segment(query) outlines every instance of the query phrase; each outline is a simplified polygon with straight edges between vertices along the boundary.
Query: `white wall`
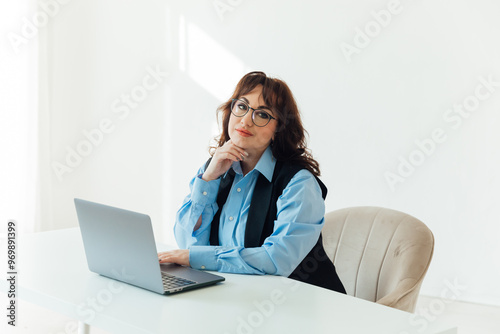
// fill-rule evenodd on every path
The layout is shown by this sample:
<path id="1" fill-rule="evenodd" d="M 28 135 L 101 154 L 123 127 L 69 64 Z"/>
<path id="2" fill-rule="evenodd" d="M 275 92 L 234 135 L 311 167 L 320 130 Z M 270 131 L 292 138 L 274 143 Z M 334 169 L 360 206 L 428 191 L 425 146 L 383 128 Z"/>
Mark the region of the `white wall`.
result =
<path id="1" fill-rule="evenodd" d="M 500 83 L 499 4 L 491 1 L 363 1 L 188 1 L 74 0 L 63 7 L 44 30 L 47 40 L 48 81 L 50 120 L 47 127 L 50 161 L 64 164 L 69 148 L 74 149 L 86 139 L 82 131 L 97 128 L 103 119 L 108 119 L 113 129 L 101 139 L 97 135 L 91 152 L 59 179 L 54 171 L 45 189 L 46 203 L 45 229 L 77 226 L 72 198 L 79 197 L 151 214 L 159 240 L 171 241 L 175 211 L 186 194 L 188 181 L 208 156 L 207 147 L 216 131 L 215 109 L 231 92 L 240 77 L 250 70 L 262 70 L 285 80 L 295 94 L 310 136 L 310 146 L 322 167 L 323 179 L 329 188 L 327 210 L 359 205 L 383 206 L 406 212 L 424 221 L 436 235 L 435 254 L 421 293 L 438 296 L 448 289 L 448 282 L 462 286 L 453 296 L 463 300 L 500 305 L 498 257 L 500 253 L 498 214 L 493 210 L 500 197 L 499 167 L 500 85 L 493 86 L 492 92 L 480 87 L 480 77 Z M 148 70 L 158 68 L 170 74 L 124 117 L 123 111 L 114 114 L 112 104 L 124 94 L 139 94 Z M 417 166 L 392 187 L 386 179 L 387 173 L 398 173 L 400 158 L 412 160 Z M 458 125 L 457 114 L 446 114 L 453 105 L 476 102 L 480 104 Z M 416 141 L 427 141 L 435 130 L 441 131 L 435 147 L 427 146 L 429 154 L 419 153 Z M 394 12 L 385 27 L 376 23 L 373 13 L 389 8 Z M 341 50 L 347 44 L 361 46 L 348 58 Z M 374 29 L 369 40 L 362 40 L 357 29 Z M 474 99 L 475 92 L 482 100 Z"/>

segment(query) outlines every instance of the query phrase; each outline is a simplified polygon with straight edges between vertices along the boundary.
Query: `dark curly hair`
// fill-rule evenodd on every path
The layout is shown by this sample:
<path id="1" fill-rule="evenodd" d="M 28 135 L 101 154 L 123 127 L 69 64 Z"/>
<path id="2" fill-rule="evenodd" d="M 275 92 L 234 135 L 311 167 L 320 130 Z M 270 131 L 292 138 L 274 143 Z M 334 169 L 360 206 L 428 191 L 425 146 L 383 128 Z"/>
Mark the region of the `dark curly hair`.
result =
<path id="1" fill-rule="evenodd" d="M 303 167 L 316 176 L 320 175 L 319 163 L 313 158 L 309 150 L 307 149 L 305 135 L 307 132 L 303 127 L 298 108 L 292 93 L 287 84 L 283 81 L 279 79 L 269 77 L 263 72 L 255 71 L 247 74 L 239 81 L 232 95 L 228 101 L 219 106 L 217 112 L 222 114 L 222 134 L 216 138 L 217 146 L 210 148 L 212 156 L 216 148 L 223 146 L 229 139 L 228 125 L 231 113 L 231 103 L 232 99 L 237 99 L 250 92 L 258 85 L 262 85 L 262 96 L 266 105 L 271 108 L 277 119 L 278 124 L 276 130 L 275 136 L 271 146 L 273 155 L 278 160 L 293 163 Z"/>

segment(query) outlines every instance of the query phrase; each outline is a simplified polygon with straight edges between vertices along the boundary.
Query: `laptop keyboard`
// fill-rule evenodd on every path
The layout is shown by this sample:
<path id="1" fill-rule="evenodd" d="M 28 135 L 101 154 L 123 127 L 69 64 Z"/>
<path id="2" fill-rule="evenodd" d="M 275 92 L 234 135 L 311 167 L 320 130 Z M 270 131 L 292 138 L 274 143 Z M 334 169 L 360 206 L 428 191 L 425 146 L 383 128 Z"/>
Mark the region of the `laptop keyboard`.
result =
<path id="1" fill-rule="evenodd" d="M 167 274 L 168 273 L 162 272 L 161 272 L 163 284 L 165 291 L 166 291 L 197 283 L 197 282 Z"/>

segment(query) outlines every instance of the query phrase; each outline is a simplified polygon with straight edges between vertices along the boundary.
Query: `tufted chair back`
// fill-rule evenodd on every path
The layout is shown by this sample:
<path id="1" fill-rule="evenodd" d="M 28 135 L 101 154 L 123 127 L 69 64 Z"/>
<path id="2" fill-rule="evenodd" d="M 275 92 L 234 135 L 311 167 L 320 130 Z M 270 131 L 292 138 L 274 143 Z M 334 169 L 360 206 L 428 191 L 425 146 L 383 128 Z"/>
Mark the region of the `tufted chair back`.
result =
<path id="1" fill-rule="evenodd" d="M 322 231 L 324 248 L 327 254 L 334 263 L 340 278 L 343 283 L 348 295 L 357 297 L 409 312 L 414 312 L 420 288 L 432 257 L 434 245 L 434 238 L 432 233 L 425 224 L 410 215 L 390 209 L 378 207 L 350 207 L 327 213 L 325 217 L 325 224 Z"/>

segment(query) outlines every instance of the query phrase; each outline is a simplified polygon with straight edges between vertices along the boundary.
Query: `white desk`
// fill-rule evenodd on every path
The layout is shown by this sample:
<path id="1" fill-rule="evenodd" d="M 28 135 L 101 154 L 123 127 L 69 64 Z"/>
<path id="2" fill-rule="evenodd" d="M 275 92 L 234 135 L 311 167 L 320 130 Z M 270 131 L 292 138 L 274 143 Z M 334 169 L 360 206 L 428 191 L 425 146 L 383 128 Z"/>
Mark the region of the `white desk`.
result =
<path id="1" fill-rule="evenodd" d="M 281 277 L 222 274 L 227 280 L 218 285 L 168 296 L 161 295 L 103 277 L 89 271 L 87 265 L 79 228 L 24 235 L 18 238 L 18 297 L 61 313 L 72 318 L 114 333 L 218 333 L 222 334 L 245 333 L 343 333 L 417 334 L 426 333 L 453 334 L 457 331 L 437 321 L 425 324 L 407 313 L 366 301 Z M 7 281 L 1 280 L 0 289 L 7 292 Z"/>

